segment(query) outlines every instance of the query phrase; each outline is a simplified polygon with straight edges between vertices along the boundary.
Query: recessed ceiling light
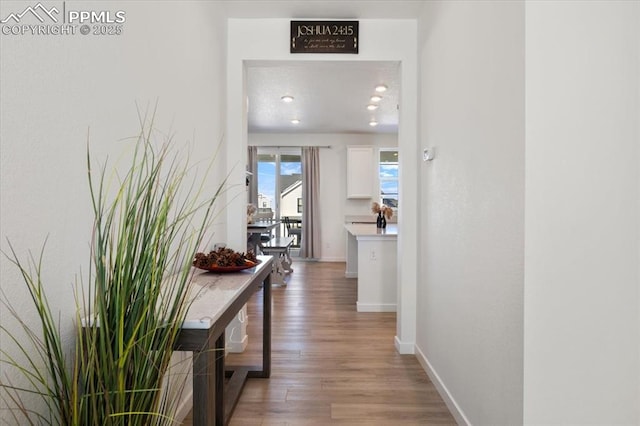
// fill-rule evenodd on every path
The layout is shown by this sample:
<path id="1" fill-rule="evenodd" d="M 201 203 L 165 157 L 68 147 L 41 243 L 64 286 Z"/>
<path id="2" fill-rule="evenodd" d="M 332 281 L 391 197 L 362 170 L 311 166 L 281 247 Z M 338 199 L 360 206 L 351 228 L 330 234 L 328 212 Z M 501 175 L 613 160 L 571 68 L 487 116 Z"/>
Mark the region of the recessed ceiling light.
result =
<path id="1" fill-rule="evenodd" d="M 293 124 L 299 124 L 300 122 L 300 120 L 298 119 L 292 119 L 291 122 Z"/>
<path id="2" fill-rule="evenodd" d="M 370 110 L 374 110 L 378 108 L 380 106 L 373 104 L 369 104 L 368 106 L 367 104 L 367 109 Z"/>
<path id="3" fill-rule="evenodd" d="M 288 103 L 292 102 L 294 100 L 293 96 L 287 95 L 283 96 L 282 95 L 281 99 L 283 102 Z"/>
<path id="4" fill-rule="evenodd" d="M 376 92 L 381 93 L 385 92 L 387 90 L 387 86 L 382 84 L 377 86 L 376 85 L 375 90 Z"/>
<path id="5" fill-rule="evenodd" d="M 378 124 L 375 120 L 371 120 L 369 123 L 370 126 L 374 127 L 378 125 Z"/>
<path id="6" fill-rule="evenodd" d="M 372 102 L 379 102 L 382 98 L 381 96 L 377 95 L 373 95 L 373 97 L 372 95 L 370 99 L 371 101 Z"/>

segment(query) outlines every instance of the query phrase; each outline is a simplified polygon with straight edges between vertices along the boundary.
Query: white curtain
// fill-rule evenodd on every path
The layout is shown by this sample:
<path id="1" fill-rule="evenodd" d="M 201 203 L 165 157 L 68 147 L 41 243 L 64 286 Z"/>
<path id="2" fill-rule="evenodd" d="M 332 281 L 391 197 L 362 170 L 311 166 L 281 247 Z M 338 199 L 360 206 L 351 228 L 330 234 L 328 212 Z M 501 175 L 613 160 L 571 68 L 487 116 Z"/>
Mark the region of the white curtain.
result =
<path id="1" fill-rule="evenodd" d="M 247 171 L 253 174 L 247 176 L 249 180 L 248 193 L 248 203 L 253 204 L 258 208 L 258 161 L 257 146 L 248 146 L 248 160 Z"/>
<path id="2" fill-rule="evenodd" d="M 302 147 L 302 164 L 303 184 L 302 193 L 303 203 L 302 226 L 301 251 L 300 256 L 305 258 L 316 259 L 320 257 L 320 247 L 321 249 L 320 235 L 321 225 L 318 198 L 319 200 L 319 148 L 315 147 Z"/>

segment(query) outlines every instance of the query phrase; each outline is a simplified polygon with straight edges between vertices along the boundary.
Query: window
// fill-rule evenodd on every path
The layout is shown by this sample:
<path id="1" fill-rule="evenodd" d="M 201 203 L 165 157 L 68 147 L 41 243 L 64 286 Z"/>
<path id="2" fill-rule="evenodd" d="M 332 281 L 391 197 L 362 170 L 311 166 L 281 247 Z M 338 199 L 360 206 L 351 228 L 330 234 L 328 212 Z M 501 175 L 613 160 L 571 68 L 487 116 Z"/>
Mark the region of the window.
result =
<path id="1" fill-rule="evenodd" d="M 298 198 L 297 201 L 297 211 L 298 213 L 302 213 L 302 198 Z"/>
<path id="2" fill-rule="evenodd" d="M 395 148 L 392 149 L 384 148 L 379 150 L 379 158 L 378 167 L 380 196 L 381 203 L 393 208 L 394 210 L 398 208 L 398 203 L 399 199 L 398 194 L 399 181 L 398 174 L 398 150 Z"/>

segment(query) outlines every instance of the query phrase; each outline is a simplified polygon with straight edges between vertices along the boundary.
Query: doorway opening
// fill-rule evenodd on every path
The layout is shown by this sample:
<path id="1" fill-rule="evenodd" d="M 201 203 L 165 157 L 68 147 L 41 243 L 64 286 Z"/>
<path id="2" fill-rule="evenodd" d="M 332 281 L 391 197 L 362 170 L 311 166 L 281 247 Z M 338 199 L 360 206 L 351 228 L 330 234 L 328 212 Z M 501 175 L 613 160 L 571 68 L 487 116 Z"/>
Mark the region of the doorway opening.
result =
<path id="1" fill-rule="evenodd" d="M 420 225 L 418 220 L 419 178 L 419 164 L 415 154 L 419 149 L 418 101 L 420 94 L 418 79 L 419 67 L 417 41 L 417 27 L 414 20 L 374 19 L 360 21 L 361 29 L 366 36 L 367 43 L 362 45 L 363 49 L 357 57 L 347 57 L 335 55 L 322 56 L 292 56 L 282 45 L 283 26 L 289 23 L 282 19 L 264 20 L 257 26 L 255 20 L 233 19 L 228 21 L 227 94 L 227 138 L 233 144 L 233 148 L 226 151 L 227 163 L 238 168 L 231 172 L 231 182 L 244 182 L 244 167 L 247 163 L 247 148 L 251 133 L 256 131 L 248 126 L 248 118 L 256 104 L 246 96 L 250 85 L 249 72 L 252 67 L 277 68 L 284 64 L 296 65 L 304 69 L 308 78 L 310 69 L 321 69 L 323 64 L 342 62 L 347 67 L 356 62 L 363 66 L 369 65 L 373 62 L 394 62 L 397 66 L 401 86 L 397 108 L 401 116 L 397 139 L 402 171 L 398 191 L 402 198 L 403 207 L 398 211 L 398 221 L 404 229 L 418 231 L 404 233 L 399 241 L 399 251 L 403 254 L 399 259 L 397 271 L 398 292 L 396 349 L 403 354 L 414 353 L 416 338 L 416 298 L 419 264 L 418 254 Z M 246 225 L 243 212 L 245 207 L 242 196 L 232 200 L 227 211 L 227 239 L 232 244 L 242 246 L 246 237 Z M 344 82 L 344 73 L 339 72 L 323 72 L 318 81 L 328 81 L 337 86 Z M 282 120 L 300 130 L 308 118 L 317 119 L 316 115 L 301 117 L 288 114 Z M 284 145 L 277 140 L 278 130 L 264 131 L 274 137 L 266 145 Z M 271 94 L 280 101 L 287 93 L 275 91 Z M 333 112 L 344 102 L 340 101 L 326 111 Z M 316 145 L 334 145 L 326 140 Z M 365 102 L 360 108 L 368 114 Z M 267 118 L 270 114 L 264 113 L 259 118 Z M 390 33 L 395 34 L 393 39 L 387 38 Z M 336 160 L 335 167 L 343 167 Z M 367 125 L 373 122 L 367 116 Z M 292 81 L 284 77 L 285 84 Z M 278 71 L 278 76 L 287 77 Z M 273 83 L 266 87 L 275 88 Z"/>

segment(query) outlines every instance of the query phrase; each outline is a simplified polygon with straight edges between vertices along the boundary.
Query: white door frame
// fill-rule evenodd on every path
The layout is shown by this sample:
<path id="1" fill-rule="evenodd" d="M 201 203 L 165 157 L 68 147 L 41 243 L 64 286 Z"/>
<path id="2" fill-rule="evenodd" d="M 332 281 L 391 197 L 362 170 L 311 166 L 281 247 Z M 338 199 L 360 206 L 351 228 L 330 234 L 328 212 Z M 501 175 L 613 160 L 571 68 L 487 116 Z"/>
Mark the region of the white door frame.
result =
<path id="1" fill-rule="evenodd" d="M 244 193 L 245 167 L 247 160 L 247 143 L 248 137 L 246 83 L 246 64 L 254 62 L 293 61 L 392 61 L 400 63 L 400 123 L 398 133 L 398 146 L 400 158 L 400 195 L 403 204 L 398 216 L 399 235 L 398 240 L 398 304 L 395 346 L 399 352 L 405 354 L 414 353 L 416 336 L 416 308 L 419 258 L 418 260 L 420 226 L 418 218 L 419 174 L 418 107 L 418 78 L 417 19 L 367 19 L 359 21 L 360 46 L 358 55 L 330 54 L 291 54 L 288 47 L 290 19 L 227 19 L 227 115 L 226 158 L 231 189 L 227 194 L 226 239 L 229 246 L 241 250 L 246 246 L 246 197 Z"/>

